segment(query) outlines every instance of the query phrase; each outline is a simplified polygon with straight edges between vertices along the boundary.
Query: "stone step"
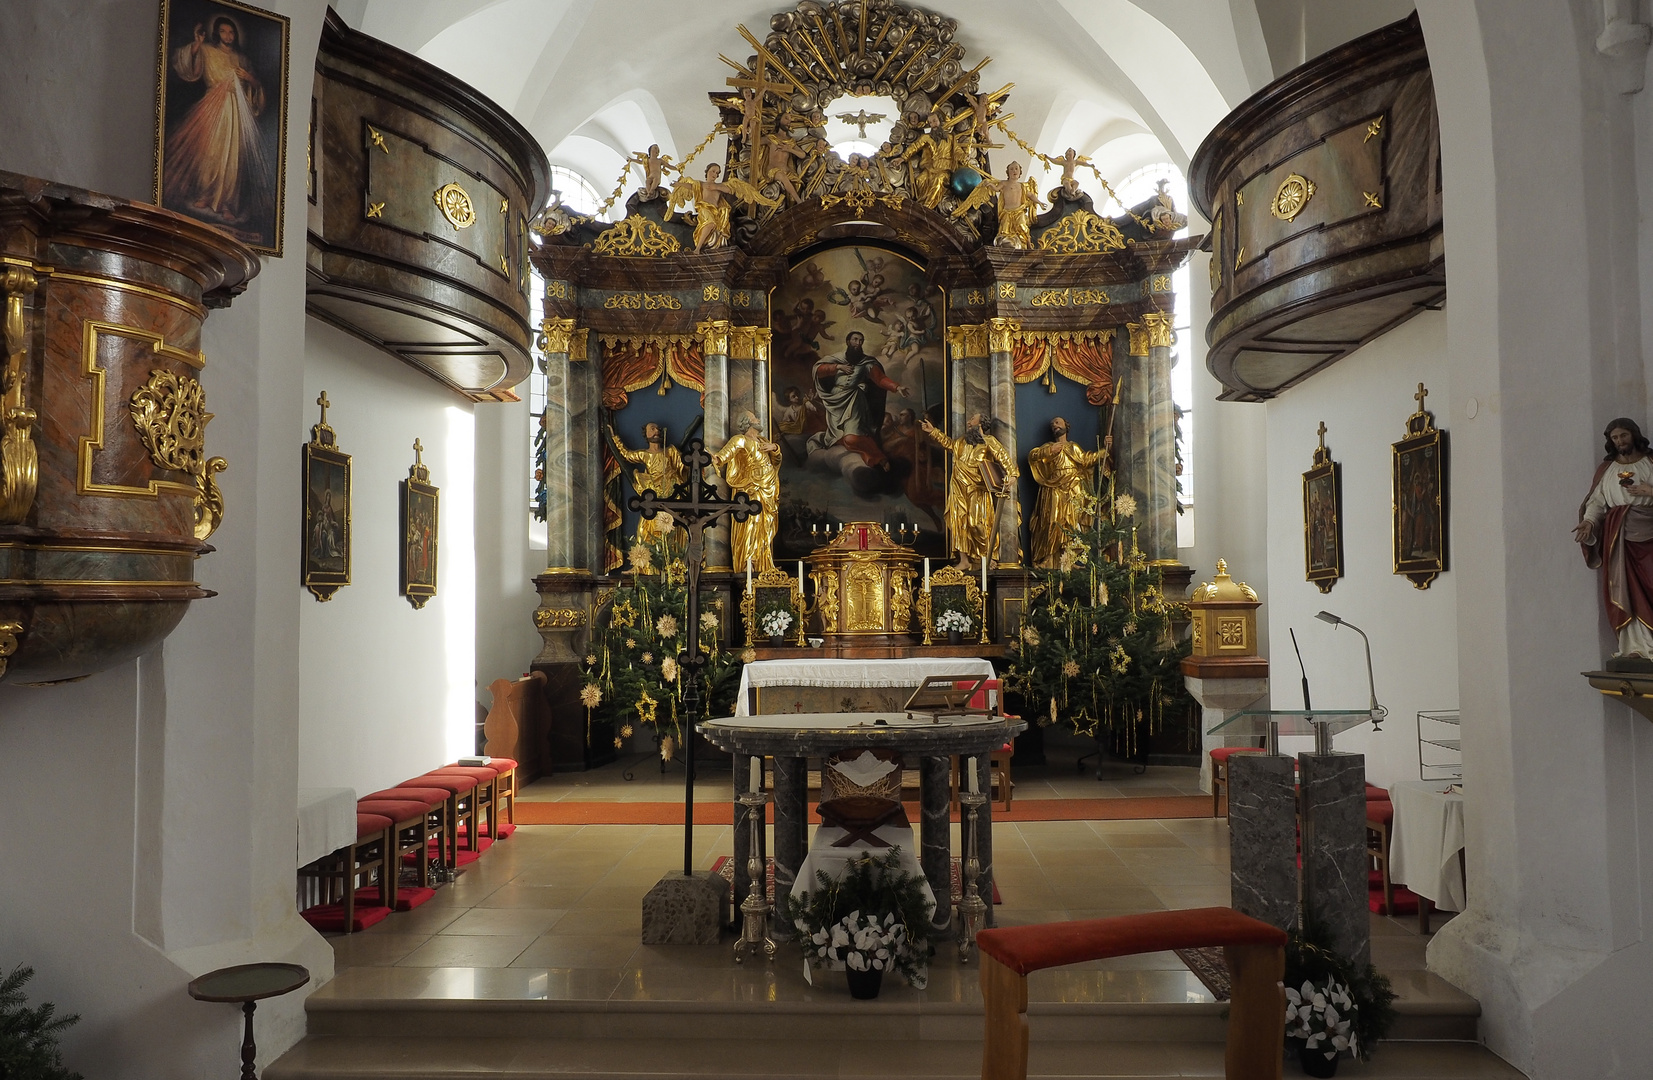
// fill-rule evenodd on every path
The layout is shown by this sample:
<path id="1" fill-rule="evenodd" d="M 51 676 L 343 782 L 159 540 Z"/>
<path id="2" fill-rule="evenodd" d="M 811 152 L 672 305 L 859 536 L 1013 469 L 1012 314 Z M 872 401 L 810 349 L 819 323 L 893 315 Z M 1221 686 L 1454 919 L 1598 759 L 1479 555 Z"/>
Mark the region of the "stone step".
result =
<path id="1" fill-rule="evenodd" d="M 735 1039 L 670 1039 L 644 1029 L 628 1039 L 466 1038 L 311 1036 L 269 1066 L 264 1080 L 434 1080 L 495 1074 L 521 1080 L 726 1080 L 837 1080 L 850 1077 L 880 1080 L 968 1080 L 981 1074 L 980 1040 L 866 1039 L 858 1026 L 845 1026 L 832 1038 L 778 1042 Z M 1158 1080 L 1165 1077 L 1223 1077 L 1223 1046 L 1220 1042 L 1042 1041 L 1036 1036 L 1030 1041 L 1029 1080 L 1066 1080 L 1085 1076 L 1113 1080 Z M 1521 1074 L 1473 1042 L 1424 1042 L 1388 1041 L 1369 1063 L 1340 1062 L 1349 1077 L 1405 1077 L 1409 1080 L 1520 1080 Z M 1299 1071 L 1295 1062 L 1286 1063 L 1287 1076 Z"/>

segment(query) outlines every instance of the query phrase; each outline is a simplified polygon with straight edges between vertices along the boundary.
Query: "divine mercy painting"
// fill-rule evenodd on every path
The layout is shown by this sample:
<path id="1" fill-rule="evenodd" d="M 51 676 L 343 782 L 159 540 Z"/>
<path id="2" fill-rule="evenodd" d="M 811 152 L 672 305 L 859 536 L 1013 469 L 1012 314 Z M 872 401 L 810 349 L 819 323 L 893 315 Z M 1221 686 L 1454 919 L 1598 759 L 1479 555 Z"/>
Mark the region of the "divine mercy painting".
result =
<path id="1" fill-rule="evenodd" d="M 287 18 L 231 0 L 162 0 L 161 14 L 155 181 L 155 200 L 159 205 L 220 229 L 261 252 L 280 255 L 289 24 Z"/>
<path id="2" fill-rule="evenodd" d="M 823 531 L 841 522 L 870 521 L 918 528 L 918 551 L 943 556 L 946 457 L 921 435 L 920 419 L 946 427 L 944 324 L 942 295 L 926 288 L 921 268 L 890 250 L 857 244 L 820 251 L 801 260 L 772 298 L 772 438 L 782 447 L 780 524 L 776 541 L 777 560 L 807 555 L 822 539 L 812 539 L 811 526 Z"/>

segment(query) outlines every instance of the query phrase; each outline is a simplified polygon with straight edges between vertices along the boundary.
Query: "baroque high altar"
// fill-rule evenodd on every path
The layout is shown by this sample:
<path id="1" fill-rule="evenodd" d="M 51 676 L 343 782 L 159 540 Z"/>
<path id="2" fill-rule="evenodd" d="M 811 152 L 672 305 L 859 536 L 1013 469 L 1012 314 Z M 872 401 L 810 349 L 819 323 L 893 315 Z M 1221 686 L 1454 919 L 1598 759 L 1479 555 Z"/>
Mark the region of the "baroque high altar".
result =
<path id="1" fill-rule="evenodd" d="M 888 0 L 808 2 L 773 16 L 766 37 L 738 27 L 749 54 L 709 96 L 716 124 L 680 163 L 651 146 L 630 160 L 644 181 L 613 224 L 554 205 L 537 220 L 534 262 L 546 281 L 540 346 L 547 380 L 541 496 L 549 549 L 536 618 L 555 709 L 576 717 L 582 637 L 616 575 L 630 574 L 637 540 L 673 542 L 669 521 L 641 521 L 625 508 L 632 494 L 684 482 L 680 446 L 697 436 L 713 455 L 717 481 L 765 505 L 764 517 L 708 530 L 702 591 L 720 596 L 725 641 L 753 633 L 738 622 L 749 569 L 759 587 L 788 590 L 810 621 L 787 631 L 791 649 L 818 635 L 827 655 L 907 655 L 945 648 L 925 584 L 946 582 L 978 616 L 959 651 L 998 656 L 1027 592 L 1028 569 L 1052 558 L 1053 533 L 1079 516 L 1086 493 L 1129 494 L 1136 502 L 1137 544 L 1177 584 L 1187 580 L 1176 561 L 1176 421 L 1171 392 L 1173 276 L 1202 238 L 1172 238 L 1187 221 L 1164 195 L 1104 218 L 1075 176 L 1096 171 L 1083 156 L 1039 156 L 1011 126 L 1010 83 L 991 90 L 955 35 L 956 21 Z M 1036 157 L 1060 175 L 1046 192 L 1025 176 Z M 559 760 L 591 755 L 573 738 Z M 722 161 L 702 156 L 724 134 Z"/>

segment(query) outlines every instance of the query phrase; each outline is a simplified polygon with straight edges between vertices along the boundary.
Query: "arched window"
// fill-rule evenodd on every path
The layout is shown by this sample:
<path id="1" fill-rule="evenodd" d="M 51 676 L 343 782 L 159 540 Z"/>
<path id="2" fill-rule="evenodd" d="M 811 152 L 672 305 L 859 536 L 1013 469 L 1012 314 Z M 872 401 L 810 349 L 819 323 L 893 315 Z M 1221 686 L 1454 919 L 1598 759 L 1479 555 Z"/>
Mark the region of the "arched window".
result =
<path id="1" fill-rule="evenodd" d="M 551 165 L 551 188 L 560 194 L 562 205 L 577 213 L 595 216 L 603 201 L 602 197 L 584 176 L 564 166 Z M 603 216 L 603 220 L 612 220 L 613 206 Z"/>

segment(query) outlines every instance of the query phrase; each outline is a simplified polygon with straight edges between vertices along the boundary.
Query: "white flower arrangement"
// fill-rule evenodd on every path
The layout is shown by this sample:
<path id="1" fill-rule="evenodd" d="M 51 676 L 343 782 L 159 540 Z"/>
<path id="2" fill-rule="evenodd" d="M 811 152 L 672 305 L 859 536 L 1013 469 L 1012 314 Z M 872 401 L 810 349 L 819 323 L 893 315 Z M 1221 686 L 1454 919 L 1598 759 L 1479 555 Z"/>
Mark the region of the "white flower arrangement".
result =
<path id="1" fill-rule="evenodd" d="M 760 621 L 760 626 L 765 634 L 772 637 L 785 634 L 793 622 L 792 614 L 782 609 L 774 609 L 765 614 Z"/>
<path id="2" fill-rule="evenodd" d="M 1358 1041 L 1353 1029 L 1354 1006 L 1348 988 L 1331 979 L 1324 987 L 1318 987 L 1306 979 L 1299 989 L 1286 988 L 1287 1003 L 1285 1033 L 1288 1038 L 1301 1039 L 1308 1050 L 1322 1052 L 1329 1061 L 1345 1051 L 1359 1055 Z"/>
<path id="3" fill-rule="evenodd" d="M 896 912 L 887 913 L 881 922 L 874 916 L 864 917 L 857 909 L 832 926 L 810 934 L 805 920 L 800 919 L 795 923 L 810 939 L 819 958 L 855 971 L 889 971 L 896 967 L 896 958 L 905 941 L 905 929 Z"/>
<path id="4" fill-rule="evenodd" d="M 955 609 L 948 609 L 941 614 L 936 621 L 936 628 L 943 632 L 951 632 L 956 631 L 961 633 L 968 632 L 971 628 L 972 621 L 969 616 Z"/>

